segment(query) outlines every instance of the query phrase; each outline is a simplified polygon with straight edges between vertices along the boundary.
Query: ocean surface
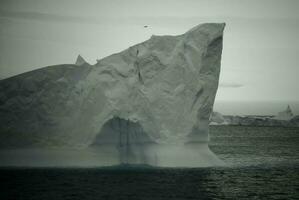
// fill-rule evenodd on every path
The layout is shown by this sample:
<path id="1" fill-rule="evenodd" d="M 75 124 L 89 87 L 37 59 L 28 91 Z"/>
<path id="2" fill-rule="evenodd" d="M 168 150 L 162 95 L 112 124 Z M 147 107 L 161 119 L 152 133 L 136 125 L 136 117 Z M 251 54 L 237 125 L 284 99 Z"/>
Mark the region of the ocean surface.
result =
<path id="1" fill-rule="evenodd" d="M 0 168 L 0 175 L 1 184 L 0 191 L 0 199 L 6 200 L 31 199 L 45 200 L 74 199 L 86 200 L 93 199 L 122 199 L 135 200 L 144 199 L 149 200 L 220 199 L 299 199 L 299 128 L 259 127 L 213 126 L 210 131 L 211 140 L 210 147 L 219 157 L 227 163 L 229 167 L 182 169 L 139 167 L 131 167 L 127 166 L 99 168 Z"/>

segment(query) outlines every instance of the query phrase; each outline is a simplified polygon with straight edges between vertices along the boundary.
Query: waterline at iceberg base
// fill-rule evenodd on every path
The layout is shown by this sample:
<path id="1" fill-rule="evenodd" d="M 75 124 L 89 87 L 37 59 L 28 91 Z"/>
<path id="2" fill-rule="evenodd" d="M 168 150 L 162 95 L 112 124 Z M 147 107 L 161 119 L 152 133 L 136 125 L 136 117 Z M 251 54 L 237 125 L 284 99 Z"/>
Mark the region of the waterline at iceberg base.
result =
<path id="1" fill-rule="evenodd" d="M 224 165 L 210 150 L 208 146 L 209 138 L 209 120 L 218 86 L 221 60 L 223 31 L 225 24 L 210 23 L 198 25 L 184 34 L 176 36 L 153 36 L 148 40 L 100 60 L 94 65 L 87 64 L 81 56 L 75 64 L 50 66 L 6 79 L 0 81 L 0 128 L 1 134 L 0 166 L 106 166 L 124 164 L 141 164 L 166 167 L 202 167 Z"/>
<path id="2" fill-rule="evenodd" d="M 169 167 L 201 167 L 220 166 L 224 166 L 223 162 L 216 157 L 208 148 L 207 144 L 201 143 L 203 144 L 189 145 L 145 145 L 143 148 L 143 160 L 146 159 L 146 162 L 138 162 L 130 157 L 124 161 L 124 157 L 120 158 L 118 149 L 110 146 L 105 146 L 97 148 L 75 149 L 62 148 L 40 149 L 36 148 L 28 149 L 8 149 L 0 151 L 0 167 L 77 167 L 103 167 L 119 165 L 122 166 L 131 165 L 136 166 L 141 165 L 139 166 Z M 141 155 L 138 151 L 137 154 Z"/>

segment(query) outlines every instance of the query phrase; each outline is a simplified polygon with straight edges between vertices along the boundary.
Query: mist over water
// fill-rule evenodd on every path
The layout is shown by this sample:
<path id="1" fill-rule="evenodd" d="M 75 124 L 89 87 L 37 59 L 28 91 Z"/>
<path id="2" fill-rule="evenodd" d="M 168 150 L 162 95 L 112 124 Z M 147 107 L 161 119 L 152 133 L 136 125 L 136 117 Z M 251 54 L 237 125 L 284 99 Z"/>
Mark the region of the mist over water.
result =
<path id="1" fill-rule="evenodd" d="M 211 126 L 211 141 L 209 146 L 213 152 L 231 167 L 190 168 L 154 168 L 146 166 L 136 167 L 120 166 L 116 167 L 92 168 L 4 168 L 0 168 L 0 178 L 6 185 L 0 188 L 0 195 L 1 199 L 80 199 L 156 199 L 160 200 L 171 199 L 250 199 L 299 199 L 299 150 L 298 146 L 299 140 L 299 128 L 255 127 L 225 126 Z M 76 154 L 84 158 L 83 154 Z"/>

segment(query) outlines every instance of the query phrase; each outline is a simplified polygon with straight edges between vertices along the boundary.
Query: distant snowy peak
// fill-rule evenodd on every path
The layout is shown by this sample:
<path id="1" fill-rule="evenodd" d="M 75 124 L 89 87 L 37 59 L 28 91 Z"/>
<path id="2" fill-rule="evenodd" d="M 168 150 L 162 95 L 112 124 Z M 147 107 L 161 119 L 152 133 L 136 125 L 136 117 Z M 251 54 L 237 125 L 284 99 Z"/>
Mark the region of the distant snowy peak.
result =
<path id="1" fill-rule="evenodd" d="M 278 114 L 275 118 L 275 119 L 282 120 L 290 120 L 294 116 L 292 111 L 289 105 L 288 105 L 286 109 L 286 110 L 283 111 L 278 113 Z"/>
<path id="2" fill-rule="evenodd" d="M 81 55 L 78 55 L 77 59 L 75 63 L 75 65 L 82 66 L 80 65 L 88 64 L 85 60 Z"/>

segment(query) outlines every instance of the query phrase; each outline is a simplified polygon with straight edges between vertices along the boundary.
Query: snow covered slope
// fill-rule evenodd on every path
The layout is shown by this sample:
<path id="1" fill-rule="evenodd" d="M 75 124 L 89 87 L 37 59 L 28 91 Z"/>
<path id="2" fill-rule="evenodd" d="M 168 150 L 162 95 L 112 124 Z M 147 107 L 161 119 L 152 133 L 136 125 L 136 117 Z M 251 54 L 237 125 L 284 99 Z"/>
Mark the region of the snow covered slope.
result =
<path id="1" fill-rule="evenodd" d="M 149 40 L 131 47 L 121 52 L 99 60 L 96 65 L 92 66 L 87 63 L 80 57 L 75 65 L 60 65 L 43 68 L 0 81 L 0 113 L 1 147 L 66 147 L 80 149 L 92 148 L 99 152 L 107 151 L 116 161 L 112 164 L 123 163 L 133 163 L 148 164 L 160 166 L 207 166 L 216 165 L 221 163 L 215 155 L 208 148 L 209 135 L 208 124 L 218 86 L 221 58 L 223 31 L 225 24 L 212 24 L 200 24 L 182 35 L 174 36 L 152 36 Z"/>

